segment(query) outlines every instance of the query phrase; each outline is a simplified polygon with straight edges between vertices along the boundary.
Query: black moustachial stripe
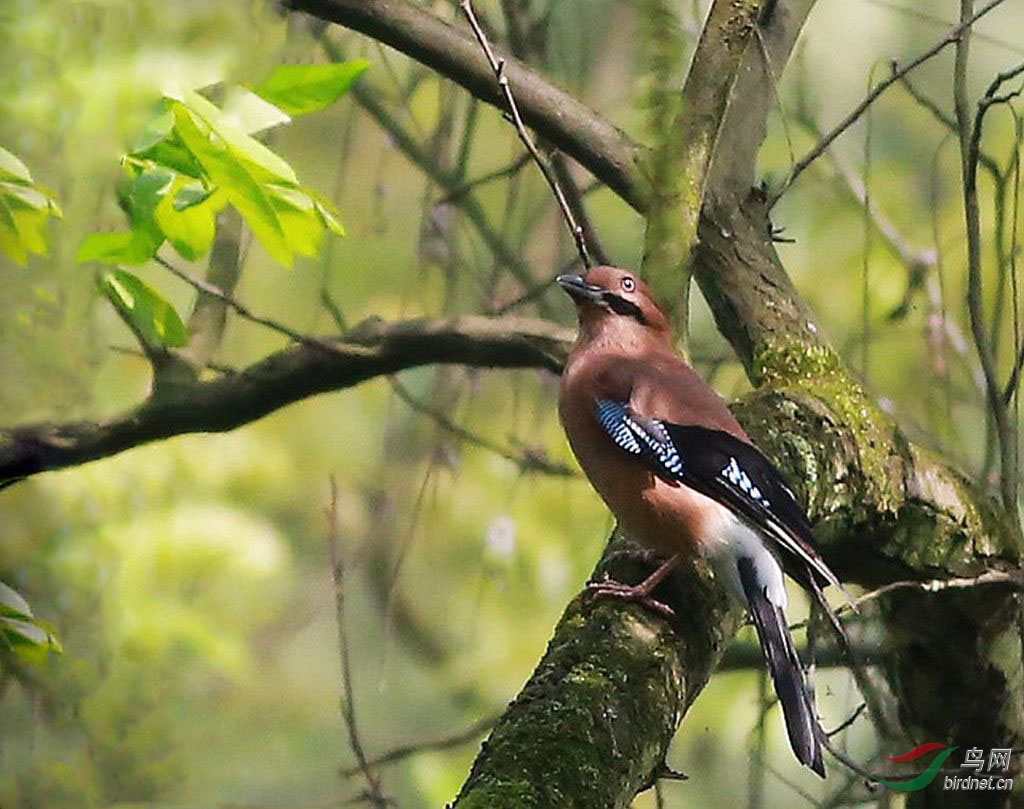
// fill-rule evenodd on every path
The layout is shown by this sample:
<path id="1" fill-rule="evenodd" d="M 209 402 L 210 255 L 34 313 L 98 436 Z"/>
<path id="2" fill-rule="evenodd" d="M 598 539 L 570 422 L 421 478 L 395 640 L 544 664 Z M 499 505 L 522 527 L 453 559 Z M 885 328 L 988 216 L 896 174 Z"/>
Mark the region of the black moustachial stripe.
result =
<path id="1" fill-rule="evenodd" d="M 629 316 L 633 317 L 642 324 L 646 324 L 646 320 L 640 308 L 635 304 L 613 293 L 605 291 L 602 296 L 603 302 L 616 314 Z"/>

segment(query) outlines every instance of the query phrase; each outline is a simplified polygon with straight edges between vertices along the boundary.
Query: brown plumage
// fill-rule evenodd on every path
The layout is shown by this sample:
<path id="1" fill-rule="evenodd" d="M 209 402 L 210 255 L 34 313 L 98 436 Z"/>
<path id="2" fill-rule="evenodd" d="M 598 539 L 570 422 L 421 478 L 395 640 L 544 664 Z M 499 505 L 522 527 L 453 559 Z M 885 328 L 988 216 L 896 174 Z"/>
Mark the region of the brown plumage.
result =
<path id="1" fill-rule="evenodd" d="M 645 418 L 681 424 L 702 424 L 750 441 L 721 398 L 675 352 L 667 319 L 654 303 L 644 283 L 624 271 L 609 267 L 596 267 L 587 274 L 586 282 L 617 293 L 637 305 L 645 321 L 617 314 L 605 306 L 589 302 L 579 305 L 580 331 L 561 380 L 559 414 L 573 452 L 594 488 L 613 512 L 629 537 L 666 555 L 695 552 L 698 539 L 693 533 L 708 519 L 716 517 L 717 511 L 707 497 L 690 488 L 660 479 L 641 459 L 627 457 L 608 437 L 594 416 L 594 402 L 605 398 L 628 403 L 633 412 Z M 630 278 L 635 285 L 634 292 L 621 291 L 622 278 Z"/>
<path id="2" fill-rule="evenodd" d="M 630 538 L 668 558 L 666 562 L 642 584 L 630 587 L 613 582 L 590 585 L 594 592 L 637 600 L 669 616 L 672 611 L 650 597 L 653 589 L 682 559 L 697 553 L 707 557 L 731 593 L 749 607 L 784 711 L 791 744 L 800 761 L 824 776 L 819 727 L 783 611 L 787 597 L 776 553 L 784 555 L 798 580 L 820 598 L 820 583 L 839 583 L 811 545 L 811 525 L 778 472 L 755 448 L 722 399 L 675 353 L 669 323 L 642 281 L 633 274 L 613 267 L 597 267 L 582 276 L 560 276 L 558 281 L 576 303 L 581 328 L 561 380 L 559 414 L 572 449 L 590 482 Z"/>

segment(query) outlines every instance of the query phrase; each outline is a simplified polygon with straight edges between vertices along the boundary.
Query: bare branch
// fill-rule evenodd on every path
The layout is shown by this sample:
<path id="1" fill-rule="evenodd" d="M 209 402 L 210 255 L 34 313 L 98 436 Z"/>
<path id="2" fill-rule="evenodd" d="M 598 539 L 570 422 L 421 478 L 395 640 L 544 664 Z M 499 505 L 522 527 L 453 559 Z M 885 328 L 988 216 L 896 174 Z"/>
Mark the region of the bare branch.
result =
<path id="1" fill-rule="evenodd" d="M 489 220 L 484 208 L 467 187 L 460 172 L 446 169 L 430 154 L 413 133 L 398 120 L 381 101 L 378 93 L 360 81 L 353 86 L 351 94 L 359 104 L 389 136 L 396 147 L 428 178 L 444 189 L 445 195 L 438 204 L 451 200 L 472 224 L 499 264 L 507 268 L 524 287 L 529 288 L 535 284 L 530 268 L 520 255 L 513 250 Z M 322 33 L 318 39 L 326 54 L 334 61 L 342 61 L 344 56 L 339 46 Z M 549 313 L 541 300 L 538 311 L 545 317 Z"/>
<path id="2" fill-rule="evenodd" d="M 573 339 L 571 333 L 545 320 L 469 316 L 435 320 L 425 319 L 391 322 L 372 319 L 356 326 L 343 339 L 305 338 L 301 343 L 271 355 L 236 373 L 179 388 L 174 397 L 150 398 L 137 407 L 106 421 L 30 425 L 0 430 L 0 485 L 44 471 L 77 465 L 147 443 L 187 433 L 227 431 L 260 418 L 280 408 L 319 393 L 351 387 L 379 376 L 390 375 L 409 368 L 438 363 L 459 364 L 495 368 L 536 368 L 558 373 Z"/>
<path id="3" fill-rule="evenodd" d="M 857 607 L 898 590 L 915 590 L 928 593 L 936 593 L 948 590 L 967 589 L 985 586 L 1001 585 L 1024 591 L 1024 570 L 989 570 L 974 577 L 957 577 L 946 579 L 935 579 L 924 581 L 903 580 L 891 582 L 856 598 L 853 604 Z M 853 606 L 844 603 L 835 611 L 838 615 L 852 610 Z"/>
<path id="4" fill-rule="evenodd" d="M 399 746 L 366 761 L 369 767 L 374 768 L 398 762 L 423 753 L 442 751 L 463 745 L 478 738 L 492 728 L 498 720 L 498 716 L 490 716 L 477 721 L 462 730 L 447 736 L 406 745 Z M 361 769 L 356 766 L 340 770 L 341 777 L 349 778 L 360 773 Z"/>
<path id="5" fill-rule="evenodd" d="M 490 67 L 473 38 L 408 0 L 288 0 L 287 5 L 363 33 L 406 54 L 461 84 L 481 100 L 496 105 L 503 103 L 503 97 L 496 84 Z M 507 60 L 504 71 L 507 78 L 516 88 L 516 99 L 522 111 L 524 123 L 562 151 L 570 155 L 637 209 L 646 208 L 647 185 L 637 163 L 642 150 L 622 132 L 572 96 L 556 88 L 527 67 L 514 60 Z"/>
<path id="6" fill-rule="evenodd" d="M 996 432 L 1000 455 L 1000 494 L 1016 537 L 1021 540 L 1016 456 L 1017 432 L 1010 420 L 997 377 L 996 360 L 987 334 L 983 299 L 980 209 L 978 200 L 977 181 L 981 136 L 986 112 L 996 100 L 996 93 L 1003 82 L 1024 70 L 1024 65 L 1008 74 L 1001 74 L 991 83 L 972 120 L 967 94 L 967 73 L 971 26 L 978 15 L 973 14 L 973 0 L 961 0 L 961 35 L 957 38 L 953 83 L 954 103 L 961 158 L 961 168 L 966 231 L 968 284 L 967 295 L 970 328 L 985 380 L 986 398 Z"/>
<path id="7" fill-rule="evenodd" d="M 208 262 L 207 279 L 212 286 L 228 294 L 232 294 L 240 276 L 243 256 L 242 239 L 242 218 L 235 208 L 229 207 L 217 214 L 216 235 Z M 226 323 L 226 301 L 201 290 L 195 301 L 188 325 L 189 343 L 186 353 L 191 362 L 199 368 L 207 367 L 222 340 Z"/>
<path id="8" fill-rule="evenodd" d="M 540 451 L 517 453 L 457 424 L 440 411 L 413 397 L 404 385 L 392 378 L 390 384 L 396 395 L 414 411 L 427 416 L 445 430 L 472 445 L 485 449 L 517 465 L 522 472 L 538 472 L 561 477 L 571 477 L 577 474 L 575 470 L 563 464 L 549 461 Z"/>
<path id="9" fill-rule="evenodd" d="M 201 293 L 220 302 L 235 312 L 244 319 L 267 328 L 289 338 L 296 343 L 316 347 L 326 351 L 335 351 L 335 344 L 328 340 L 309 336 L 296 331 L 274 319 L 257 315 L 252 312 L 243 304 L 226 292 L 208 281 L 195 277 L 158 255 L 154 257 L 155 261 L 181 280 L 193 287 Z"/>
<path id="10" fill-rule="evenodd" d="M 514 160 L 508 165 L 465 182 L 447 191 L 445 196 L 438 200 L 438 204 L 454 202 L 467 193 L 480 186 L 498 180 L 507 179 L 516 175 L 526 165 L 531 161 L 530 153 L 524 153 Z"/>
<path id="11" fill-rule="evenodd" d="M 538 167 L 552 191 L 575 242 L 577 250 L 585 267 L 590 268 L 592 264 L 582 227 L 577 222 L 553 171 L 545 159 L 541 156 L 526 127 L 516 102 L 506 70 L 506 60 L 497 58 L 473 10 L 471 0 L 462 0 L 460 6 L 494 74 L 508 110 L 508 114 L 521 141 Z"/>
<path id="12" fill-rule="evenodd" d="M 358 769 L 363 775 L 367 783 L 366 796 L 369 802 L 381 809 L 388 806 L 389 802 L 382 792 L 379 777 L 374 773 L 365 753 L 358 729 L 352 674 L 351 657 L 345 616 L 345 591 L 344 587 L 345 565 L 340 544 L 338 518 L 338 490 L 336 480 L 332 474 L 330 478 L 330 502 L 325 514 L 328 526 L 327 539 L 330 555 L 331 569 L 335 600 L 335 617 L 342 677 L 342 693 L 340 697 L 341 714 L 347 731 L 349 745 L 358 763 Z"/>
<path id="13" fill-rule="evenodd" d="M 1005 0 L 991 0 L 978 11 L 965 17 L 942 38 L 930 48 L 906 64 L 892 71 L 891 75 L 877 84 L 855 108 L 831 130 L 795 165 L 781 188 L 772 195 L 771 205 L 775 203 L 804 170 L 827 150 L 831 143 L 853 125 L 885 90 L 922 64 L 937 55 L 950 45 L 959 42 L 964 34 L 978 20 L 1000 5 Z"/>

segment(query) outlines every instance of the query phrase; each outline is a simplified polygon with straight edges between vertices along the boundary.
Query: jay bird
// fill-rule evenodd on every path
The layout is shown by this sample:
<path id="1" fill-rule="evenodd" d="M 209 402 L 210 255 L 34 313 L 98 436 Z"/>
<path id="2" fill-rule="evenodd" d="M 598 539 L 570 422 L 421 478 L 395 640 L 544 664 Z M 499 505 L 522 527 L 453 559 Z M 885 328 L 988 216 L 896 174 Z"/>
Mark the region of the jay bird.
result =
<path id="1" fill-rule="evenodd" d="M 580 330 L 561 379 L 559 414 L 573 452 L 594 489 L 607 504 L 627 536 L 668 559 L 640 585 L 630 586 L 611 581 L 591 583 L 589 591 L 634 600 L 671 617 L 671 609 L 650 597 L 653 590 L 684 558 L 702 554 L 736 600 L 748 607 L 781 704 L 792 749 L 799 761 L 824 778 L 820 725 L 785 616 L 786 592 L 779 557 L 785 560 L 791 576 L 811 592 L 833 617 L 821 591 L 822 585 L 840 583 L 815 550 L 809 520 L 775 467 L 757 450 L 720 397 L 675 352 L 668 320 L 637 275 L 607 266 L 591 268 L 586 275 L 560 275 L 556 281 L 576 303 Z"/>

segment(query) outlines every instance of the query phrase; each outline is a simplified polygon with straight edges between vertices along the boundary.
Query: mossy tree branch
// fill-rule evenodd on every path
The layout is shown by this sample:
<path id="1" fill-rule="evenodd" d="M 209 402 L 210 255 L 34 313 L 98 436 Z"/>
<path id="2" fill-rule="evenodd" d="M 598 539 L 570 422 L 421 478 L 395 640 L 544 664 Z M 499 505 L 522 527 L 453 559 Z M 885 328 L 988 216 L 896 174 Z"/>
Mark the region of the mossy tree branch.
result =
<path id="1" fill-rule="evenodd" d="M 663 141 L 650 154 L 648 163 L 651 186 L 647 215 L 643 261 L 640 270 L 657 297 L 668 305 L 676 335 L 685 349 L 687 341 L 691 261 L 698 239 L 698 223 L 720 135 L 727 119 L 726 111 L 746 53 L 754 40 L 762 5 L 758 0 L 716 0 L 710 7 L 683 89 L 679 110 Z"/>

